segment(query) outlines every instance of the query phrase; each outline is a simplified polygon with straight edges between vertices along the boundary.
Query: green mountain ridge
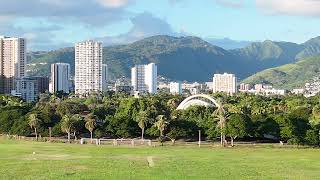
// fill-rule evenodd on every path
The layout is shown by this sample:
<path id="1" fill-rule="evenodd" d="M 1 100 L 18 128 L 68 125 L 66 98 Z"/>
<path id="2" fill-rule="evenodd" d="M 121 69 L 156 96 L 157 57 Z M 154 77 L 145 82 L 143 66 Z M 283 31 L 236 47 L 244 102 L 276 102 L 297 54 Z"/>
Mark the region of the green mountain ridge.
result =
<path id="1" fill-rule="evenodd" d="M 316 55 L 320 55 L 320 35 L 319 37 L 313 38 L 306 42 L 302 44 L 305 48 L 304 50 L 297 54 L 296 59 L 301 59 L 305 57 L 315 56 Z"/>
<path id="2" fill-rule="evenodd" d="M 279 42 L 267 41 L 254 43 L 242 49 L 228 50 L 213 45 L 197 37 L 176 37 L 159 35 L 151 37 L 126 45 L 121 45 L 104 47 L 103 51 L 103 62 L 108 64 L 110 77 L 115 78 L 122 76 L 130 77 L 130 68 L 137 64 L 146 64 L 154 61 L 158 66 L 158 70 L 160 75 L 176 80 L 201 81 L 209 81 L 214 73 L 221 73 L 225 72 L 234 73 L 241 79 L 248 77 L 253 74 L 266 69 L 290 63 L 294 63 L 298 61 L 296 57 L 299 53 L 302 58 L 320 54 L 320 38 L 315 38 L 303 44 L 298 44 L 286 42 Z M 29 75 L 49 75 L 49 67 L 51 63 L 60 62 L 70 63 L 73 71 L 74 67 L 74 48 L 64 48 L 58 50 L 37 54 L 31 53 L 28 57 L 28 62 L 32 64 L 28 66 Z M 38 63 L 48 63 L 41 65 Z"/>
<path id="3" fill-rule="evenodd" d="M 311 79 L 315 76 L 319 75 L 320 69 L 320 55 L 315 57 L 311 57 L 303 59 L 297 62 L 292 64 L 288 64 L 281 66 L 264 70 L 251 76 L 241 82 L 246 83 L 255 84 L 259 83 L 272 84 L 274 87 L 288 89 L 299 88 L 303 87 L 306 82 Z"/>
<path id="4" fill-rule="evenodd" d="M 171 79 L 195 81 L 206 81 L 210 80 L 213 74 L 217 72 L 236 72 L 241 77 L 245 77 L 249 75 L 248 73 L 249 69 L 243 72 L 237 71 L 238 67 L 242 67 L 244 63 L 235 60 L 235 57 L 228 51 L 213 45 L 196 37 L 182 37 L 160 36 L 155 36 L 127 45 L 123 45 L 104 47 L 103 52 L 103 62 L 108 64 L 110 75 L 113 78 L 124 76 L 130 77 L 130 68 L 137 64 L 146 64 L 152 62 L 156 63 L 158 66 L 159 74 Z M 39 65 L 29 66 L 30 74 L 43 75 L 49 74 L 49 66 L 51 63 L 60 62 L 70 63 L 73 70 L 74 68 L 74 48 L 65 48 L 49 52 L 39 57 L 33 58 L 31 56 L 29 63 L 37 63 L 46 62 L 46 65 Z M 249 64 L 243 68 L 250 67 Z"/>

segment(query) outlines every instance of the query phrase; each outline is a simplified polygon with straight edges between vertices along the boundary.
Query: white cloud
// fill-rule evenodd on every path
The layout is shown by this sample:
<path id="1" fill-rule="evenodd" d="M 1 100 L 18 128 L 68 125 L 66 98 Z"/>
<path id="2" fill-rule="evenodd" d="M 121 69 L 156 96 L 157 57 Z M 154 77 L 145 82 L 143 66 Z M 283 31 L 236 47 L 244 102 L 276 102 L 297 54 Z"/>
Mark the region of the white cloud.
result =
<path id="1" fill-rule="evenodd" d="M 61 22 L 66 21 L 75 21 L 86 24 L 90 25 L 101 26 L 114 22 L 118 21 L 126 17 L 129 12 L 124 8 L 135 0 L 0 0 L 1 4 L 0 9 L 0 17 L 6 17 L 25 18 L 29 17 L 31 18 L 35 17 L 56 19 Z"/>
<path id="2" fill-rule="evenodd" d="M 183 32 L 179 33 L 174 32 L 174 31 L 171 26 L 166 20 L 159 18 L 148 12 L 144 12 L 144 13 L 139 14 L 132 18 L 130 20 L 133 26 L 132 27 L 128 32 L 117 36 L 110 36 L 99 38 L 97 38 L 105 44 L 103 45 L 118 44 L 124 44 L 129 43 L 148 37 L 156 35 L 171 35 L 175 36 L 184 35 Z"/>
<path id="3" fill-rule="evenodd" d="M 72 24 L 81 28 L 83 27 L 87 29 L 97 28 L 101 28 L 120 21 L 127 20 L 131 13 L 126 8 L 136 0 L 0 0 L 1 4 L 0 9 L 0 35 L 26 37 L 28 41 L 28 49 L 51 49 L 57 47 L 61 40 L 55 40 L 63 30 L 68 31 L 67 25 Z M 38 24 L 36 22 L 44 22 Z"/>
<path id="4" fill-rule="evenodd" d="M 111 8 L 118 8 L 127 6 L 130 2 L 133 2 L 133 0 L 97 0 L 99 3 L 106 7 Z"/>
<path id="5" fill-rule="evenodd" d="M 266 13 L 271 14 L 283 14 L 287 15 L 306 16 L 320 16 L 320 0 L 256 0 L 256 4 L 259 8 L 263 9 Z"/>

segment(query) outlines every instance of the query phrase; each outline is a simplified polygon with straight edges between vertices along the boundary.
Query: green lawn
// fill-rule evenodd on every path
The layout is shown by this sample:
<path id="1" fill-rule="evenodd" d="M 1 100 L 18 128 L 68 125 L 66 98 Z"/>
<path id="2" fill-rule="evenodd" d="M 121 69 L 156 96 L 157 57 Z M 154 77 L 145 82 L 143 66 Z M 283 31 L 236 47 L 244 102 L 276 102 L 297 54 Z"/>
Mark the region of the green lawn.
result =
<path id="1" fill-rule="evenodd" d="M 320 179 L 320 149 L 296 149 L 263 147 L 255 148 L 219 148 L 175 147 L 168 146 L 164 147 L 116 147 L 106 146 L 58 144 L 15 141 L 0 140 L 0 179 L 140 179 L 231 179 Z M 147 159 L 152 159 L 154 163 L 154 167 L 149 167 Z"/>

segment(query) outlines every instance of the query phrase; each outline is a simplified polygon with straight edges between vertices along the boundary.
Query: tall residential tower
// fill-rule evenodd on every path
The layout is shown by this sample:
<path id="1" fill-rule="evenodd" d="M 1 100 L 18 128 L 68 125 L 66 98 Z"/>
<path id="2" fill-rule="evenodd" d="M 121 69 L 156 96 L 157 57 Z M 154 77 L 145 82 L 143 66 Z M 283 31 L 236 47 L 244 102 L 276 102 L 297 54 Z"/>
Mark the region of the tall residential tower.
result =
<path id="1" fill-rule="evenodd" d="M 213 81 L 213 91 L 214 93 L 219 92 L 224 92 L 232 95 L 233 94 L 237 92 L 237 88 L 236 90 L 237 84 L 236 86 L 237 81 L 235 75 L 233 74 L 229 74 L 226 73 L 222 74 L 214 74 Z"/>
<path id="2" fill-rule="evenodd" d="M 89 94 L 95 92 L 100 92 L 103 90 L 102 83 L 102 43 L 97 42 L 92 40 L 82 42 L 75 44 L 75 93 L 81 95 Z"/>
<path id="3" fill-rule="evenodd" d="M 62 91 L 65 93 L 69 93 L 69 88 L 70 72 L 70 64 L 64 63 L 54 63 L 56 64 L 51 64 L 51 75 L 50 92 L 53 93 L 58 91 Z"/>
<path id="4" fill-rule="evenodd" d="M 0 94 L 3 93 L 8 94 L 12 93 L 10 92 L 15 89 L 15 82 L 17 78 L 21 78 L 25 76 L 26 58 L 26 43 L 25 39 L 21 38 L 15 38 L 0 36 Z"/>
<path id="5" fill-rule="evenodd" d="M 157 66 L 153 63 L 146 65 L 137 65 L 131 69 L 131 83 L 133 87 L 133 90 L 136 91 L 143 93 L 147 93 L 146 92 L 153 94 L 157 93 Z"/>

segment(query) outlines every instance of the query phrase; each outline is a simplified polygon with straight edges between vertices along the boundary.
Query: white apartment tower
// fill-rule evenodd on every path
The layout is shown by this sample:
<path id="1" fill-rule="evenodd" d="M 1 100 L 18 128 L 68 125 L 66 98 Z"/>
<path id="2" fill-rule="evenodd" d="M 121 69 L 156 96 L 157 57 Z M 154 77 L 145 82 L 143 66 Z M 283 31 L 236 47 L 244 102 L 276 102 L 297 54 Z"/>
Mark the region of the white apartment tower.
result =
<path id="1" fill-rule="evenodd" d="M 102 43 L 97 42 L 92 40 L 82 42 L 75 44 L 75 93 L 81 95 L 89 94 L 95 92 L 102 92 Z"/>
<path id="2" fill-rule="evenodd" d="M 131 69 L 131 81 L 133 88 L 134 91 L 137 91 L 143 93 L 149 92 L 147 93 L 153 94 L 157 93 L 157 66 L 153 63 L 151 63 L 147 65 L 137 65 Z"/>
<path id="3" fill-rule="evenodd" d="M 60 91 L 62 91 L 65 93 L 69 93 L 69 89 L 70 71 L 70 64 L 64 63 L 54 63 L 56 64 L 51 64 L 51 81 L 49 91 L 52 93 Z"/>
<path id="4" fill-rule="evenodd" d="M 169 84 L 170 89 L 170 93 L 176 95 L 181 95 L 182 93 L 182 86 L 181 82 L 170 82 L 170 86 Z"/>
<path id="5" fill-rule="evenodd" d="M 0 93 L 10 94 L 12 89 L 13 91 L 15 88 L 15 81 L 17 78 L 21 78 L 25 76 L 26 59 L 26 43 L 25 39 L 21 38 L 15 38 L 0 36 Z"/>
<path id="6" fill-rule="evenodd" d="M 108 90 L 108 66 L 106 64 L 102 64 L 102 91 L 105 92 Z"/>
<path id="7" fill-rule="evenodd" d="M 219 92 L 224 92 L 232 95 L 233 94 L 237 92 L 237 88 L 236 90 L 237 84 L 236 86 L 237 81 L 235 75 L 233 74 L 229 74 L 226 73 L 222 74 L 214 74 L 213 81 L 213 91 L 214 93 Z"/>

